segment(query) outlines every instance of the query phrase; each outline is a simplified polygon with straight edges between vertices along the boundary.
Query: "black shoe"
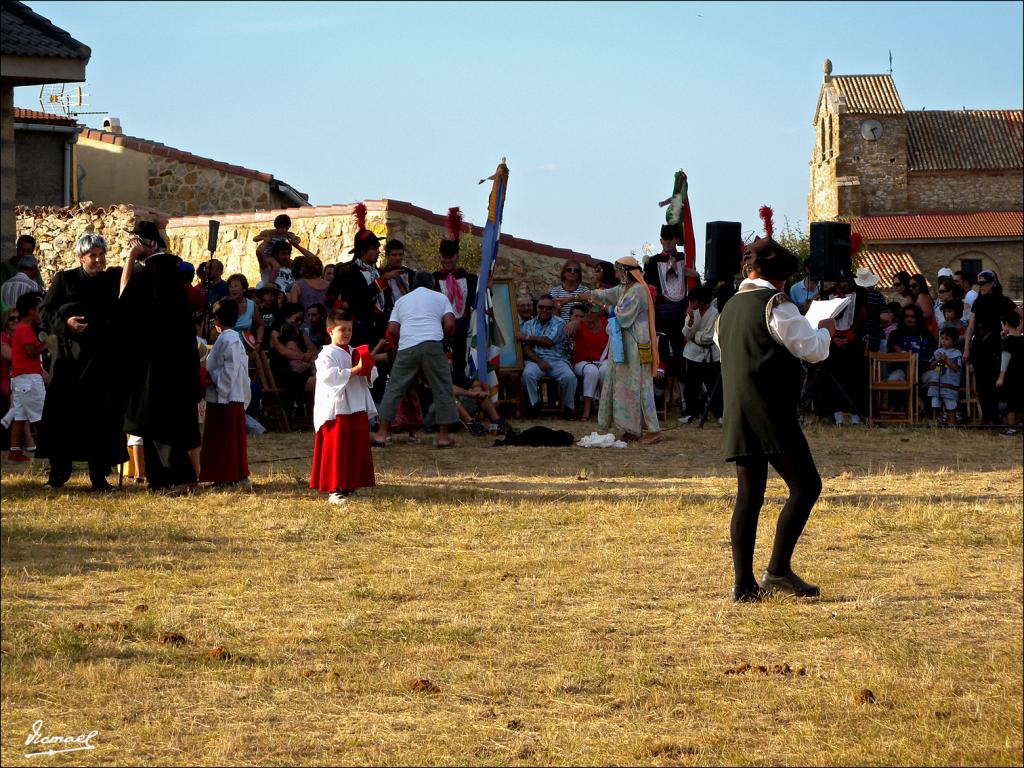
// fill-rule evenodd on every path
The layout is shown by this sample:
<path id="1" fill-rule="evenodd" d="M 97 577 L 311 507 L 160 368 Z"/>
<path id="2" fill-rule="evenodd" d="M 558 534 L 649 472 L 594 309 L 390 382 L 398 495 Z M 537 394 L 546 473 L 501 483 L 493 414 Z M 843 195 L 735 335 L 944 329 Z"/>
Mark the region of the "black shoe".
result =
<path id="1" fill-rule="evenodd" d="M 524 408 L 524 412 L 526 419 L 537 419 L 540 413 L 540 408 L 539 404 L 532 405 L 528 403 Z"/>
<path id="2" fill-rule="evenodd" d="M 567 421 L 577 421 L 577 417 L 575 411 L 570 408 L 563 408 L 563 418 Z"/>
<path id="3" fill-rule="evenodd" d="M 760 584 L 761 590 L 767 593 L 778 592 L 799 597 L 820 597 L 820 590 L 818 586 L 807 583 L 791 571 L 785 576 L 775 576 L 766 570 L 763 575 Z"/>
<path id="4" fill-rule="evenodd" d="M 103 492 L 107 492 L 115 490 L 116 487 L 105 481 L 101 484 L 97 483 L 92 484 L 91 490 L 98 493 Z"/>
<path id="5" fill-rule="evenodd" d="M 732 598 L 733 602 L 757 602 L 764 596 L 760 588 L 755 584 L 752 586 L 742 586 L 735 583 L 732 589 Z"/>

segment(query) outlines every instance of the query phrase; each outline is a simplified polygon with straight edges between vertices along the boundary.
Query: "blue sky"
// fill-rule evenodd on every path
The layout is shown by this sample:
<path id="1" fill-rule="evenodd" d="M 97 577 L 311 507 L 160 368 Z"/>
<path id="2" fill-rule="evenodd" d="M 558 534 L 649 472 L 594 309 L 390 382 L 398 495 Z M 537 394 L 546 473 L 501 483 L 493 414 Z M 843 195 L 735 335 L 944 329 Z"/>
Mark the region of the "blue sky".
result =
<path id="1" fill-rule="evenodd" d="M 91 47 L 88 108 L 120 117 L 125 132 L 215 159 L 273 173 L 320 205 L 386 197 L 408 201 L 438 212 L 460 204 L 468 220 L 480 224 L 485 218 L 487 186 L 476 186 L 507 155 L 510 174 L 503 232 L 613 260 L 656 240 L 665 213 L 656 203 L 669 195 L 674 170 L 687 170 L 700 261 L 705 221 L 742 220 L 745 234 L 759 227 L 756 210 L 763 202 L 774 206 L 777 228 L 785 218 L 805 225 L 813 115 L 827 56 L 838 74 L 884 74 L 892 50 L 894 79 L 906 109 L 1021 108 L 1024 88 L 1024 16 L 1021 3 L 448 3 L 220 2 L 186 3 L 28 2 L 29 6 Z M 38 88 L 18 88 L 15 105 L 38 109 Z M 104 116 L 81 118 L 98 128 Z"/>

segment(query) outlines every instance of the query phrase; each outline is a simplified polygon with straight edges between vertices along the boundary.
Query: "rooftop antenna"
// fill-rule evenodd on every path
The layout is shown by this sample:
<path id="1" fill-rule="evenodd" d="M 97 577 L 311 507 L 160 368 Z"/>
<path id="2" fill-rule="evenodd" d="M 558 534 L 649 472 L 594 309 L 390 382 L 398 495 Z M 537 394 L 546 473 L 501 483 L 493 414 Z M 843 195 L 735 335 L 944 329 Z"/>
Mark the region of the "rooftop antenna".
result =
<path id="1" fill-rule="evenodd" d="M 40 89 L 39 101 L 43 112 L 55 115 L 61 115 L 66 118 L 75 119 L 80 115 L 109 114 L 105 111 L 83 111 L 83 107 L 89 106 L 85 100 L 89 94 L 84 91 L 86 84 L 73 86 L 63 83 L 43 84 Z"/>
<path id="2" fill-rule="evenodd" d="M 892 66 L 892 57 L 891 48 L 888 53 L 889 59 L 889 70 L 888 70 L 891 77 L 893 71 Z"/>

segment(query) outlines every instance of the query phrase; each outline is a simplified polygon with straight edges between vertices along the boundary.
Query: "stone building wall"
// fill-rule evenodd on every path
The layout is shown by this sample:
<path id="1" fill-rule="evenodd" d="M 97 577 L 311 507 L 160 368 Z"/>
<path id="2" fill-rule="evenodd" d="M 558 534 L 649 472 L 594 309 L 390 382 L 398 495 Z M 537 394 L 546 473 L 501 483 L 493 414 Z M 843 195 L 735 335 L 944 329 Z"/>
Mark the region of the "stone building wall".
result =
<path id="1" fill-rule="evenodd" d="M 148 206 L 172 216 L 194 215 L 206 211 L 225 211 L 229 212 L 280 208 L 287 204 L 283 196 L 272 189 L 268 181 L 235 174 L 215 168 L 205 167 L 172 158 L 150 155 L 148 166 Z"/>
<path id="2" fill-rule="evenodd" d="M 1024 179 L 1019 171 L 991 172 L 972 171 L 968 172 L 910 172 L 908 204 L 911 211 L 964 211 L 1019 210 L 1024 206 Z"/>
<path id="3" fill-rule="evenodd" d="M 48 284 L 57 272 L 80 266 L 75 251 L 75 244 L 79 236 L 86 233 L 95 233 L 104 237 L 108 244 L 107 267 L 122 265 L 127 252 L 130 233 L 138 220 L 155 221 L 161 228 L 167 219 L 159 213 L 126 205 L 99 207 L 84 203 L 70 207 L 19 207 L 15 209 L 17 234 L 30 234 L 38 241 L 35 253 L 39 261 L 39 267 L 44 283 Z"/>
<path id="4" fill-rule="evenodd" d="M 216 257 L 224 263 L 226 275 L 238 272 L 245 274 L 252 286 L 260 279 L 253 238 L 261 231 L 272 227 L 273 219 L 280 213 L 287 213 L 292 219 L 291 231 L 299 236 L 304 247 L 319 255 L 325 264 L 349 262 L 356 228 L 352 205 L 310 207 L 215 216 L 220 223 Z M 433 271 L 439 268 L 438 246 L 446 231 L 443 217 L 399 201 L 366 201 L 368 210 L 367 225 L 383 240 L 394 238 L 402 240 L 406 247 L 405 264 L 412 268 Z M 585 263 L 594 263 L 591 257 L 503 235 L 495 270 L 495 279 L 511 279 L 519 291 L 525 291 L 536 297 L 556 284 L 564 260 L 572 256 Z M 195 265 L 208 258 L 208 216 L 172 217 L 167 224 L 169 250 Z M 460 265 L 469 271 L 478 273 L 482 246 L 482 229 L 468 224 L 460 238 Z"/>
<path id="5" fill-rule="evenodd" d="M 292 204 L 280 192 L 273 190 L 273 175 L 203 158 L 165 146 L 126 136 L 83 128 L 74 149 L 77 171 L 81 179 L 80 198 L 104 207 L 119 204 L 130 204 L 143 208 L 162 211 L 171 216 L 183 216 L 212 211 L 234 212 L 275 209 Z"/>
<path id="6" fill-rule="evenodd" d="M 838 177 L 855 177 L 859 182 L 860 215 L 876 215 L 905 212 L 907 207 L 909 160 L 906 118 L 902 115 L 879 115 L 874 117 L 882 124 L 882 137 L 872 141 L 865 140 L 860 131 L 860 126 L 866 115 L 842 115 L 839 133 L 839 151 L 836 162 Z M 855 215 L 839 209 L 839 216 Z"/>
<path id="7" fill-rule="evenodd" d="M 1024 241 L 982 241 L 951 243 L 916 244 L 908 246 L 930 283 L 941 267 L 948 267 L 955 271 L 961 268 L 961 259 L 981 259 L 983 268 L 994 270 L 999 276 L 1004 288 L 1004 292 L 1016 299 L 1020 299 L 1022 295 L 1021 282 L 1024 271 Z"/>
<path id="8" fill-rule="evenodd" d="M 983 269 L 992 269 L 998 274 L 1007 296 L 1019 301 L 1024 297 L 1024 241 L 1004 241 L 943 242 L 902 244 L 872 244 L 871 249 L 878 252 L 910 253 L 928 281 L 934 297 L 938 270 L 946 266 L 954 271 L 961 269 L 961 259 L 981 259 Z"/>

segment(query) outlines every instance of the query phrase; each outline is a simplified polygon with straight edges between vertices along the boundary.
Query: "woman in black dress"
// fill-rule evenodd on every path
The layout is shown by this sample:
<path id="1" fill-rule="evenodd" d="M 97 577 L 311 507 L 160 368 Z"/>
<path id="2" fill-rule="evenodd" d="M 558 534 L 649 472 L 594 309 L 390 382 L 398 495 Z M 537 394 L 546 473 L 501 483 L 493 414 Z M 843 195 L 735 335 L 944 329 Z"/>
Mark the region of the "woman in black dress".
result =
<path id="1" fill-rule="evenodd" d="M 106 479 L 113 466 L 127 460 L 126 443 L 122 428 L 123 410 L 119 410 L 112 379 L 113 357 L 116 353 L 114 321 L 121 270 L 106 270 L 107 243 L 100 235 L 88 233 L 77 239 L 76 250 L 81 266 L 57 274 L 40 307 L 42 325 L 56 336 L 57 340 L 40 428 L 39 456 L 49 458 L 50 468 L 46 488 L 60 488 L 70 479 L 73 461 L 87 461 L 93 490 L 101 491 L 113 488 Z"/>
<path id="2" fill-rule="evenodd" d="M 993 270 L 984 270 L 978 274 L 977 280 L 979 295 L 972 305 L 963 358 L 964 365 L 973 365 L 978 400 L 984 421 L 991 424 L 999 424 L 996 382 L 999 372 L 999 360 L 1001 352 L 1001 319 L 1004 313 L 1015 308 L 1014 302 L 1003 294 L 1001 283 Z"/>

